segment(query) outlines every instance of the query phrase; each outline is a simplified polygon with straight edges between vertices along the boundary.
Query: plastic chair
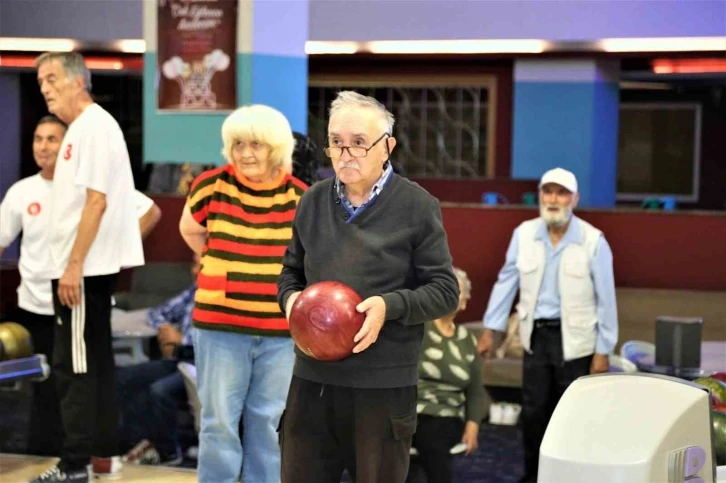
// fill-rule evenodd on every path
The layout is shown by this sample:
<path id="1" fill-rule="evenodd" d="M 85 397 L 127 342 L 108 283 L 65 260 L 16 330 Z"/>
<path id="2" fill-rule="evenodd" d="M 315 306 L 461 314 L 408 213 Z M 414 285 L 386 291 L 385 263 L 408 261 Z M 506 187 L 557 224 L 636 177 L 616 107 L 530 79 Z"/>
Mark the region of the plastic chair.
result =
<path id="1" fill-rule="evenodd" d="M 636 340 L 632 340 L 624 343 L 621 348 L 620 355 L 625 359 L 636 365 L 640 364 L 653 365 L 655 362 L 655 345 L 649 342 Z"/>
<path id="2" fill-rule="evenodd" d="M 641 207 L 645 209 L 660 209 L 660 203 L 659 199 L 655 198 L 647 198 L 642 202 Z"/>
<path id="3" fill-rule="evenodd" d="M 638 372 L 638 369 L 634 362 L 617 355 L 613 354 L 609 358 L 610 367 L 609 372 L 614 373 L 631 373 Z"/>
<path id="4" fill-rule="evenodd" d="M 522 204 L 526 206 L 536 206 L 538 203 L 537 197 L 537 193 L 533 192 L 527 192 L 522 195 Z"/>
<path id="5" fill-rule="evenodd" d="M 495 192 L 484 192 L 481 199 L 483 204 L 488 205 L 507 204 L 509 203 L 506 197 L 499 193 Z"/>
<path id="6" fill-rule="evenodd" d="M 647 209 L 662 209 L 666 211 L 674 211 L 677 206 L 677 202 L 675 197 L 671 196 L 665 196 L 659 198 L 653 197 L 645 199 L 642 203 L 640 207 Z"/>
<path id="7" fill-rule="evenodd" d="M 671 196 L 667 197 L 662 197 L 660 200 L 662 204 L 664 210 L 668 211 L 672 211 L 676 209 L 677 203 L 675 197 L 669 197 Z"/>

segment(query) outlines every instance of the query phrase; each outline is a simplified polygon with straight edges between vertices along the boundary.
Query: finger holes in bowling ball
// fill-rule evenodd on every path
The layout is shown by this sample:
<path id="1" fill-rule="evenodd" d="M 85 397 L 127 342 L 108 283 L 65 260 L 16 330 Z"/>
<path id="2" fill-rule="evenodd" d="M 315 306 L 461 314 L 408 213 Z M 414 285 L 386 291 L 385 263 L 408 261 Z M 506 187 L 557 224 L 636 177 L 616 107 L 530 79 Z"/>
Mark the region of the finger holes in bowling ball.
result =
<path id="1" fill-rule="evenodd" d="M 303 290 L 292 306 L 289 323 L 291 335 L 298 348 L 309 357 L 323 361 L 339 361 L 351 355 L 356 344 L 353 339 L 363 325 L 365 314 L 356 310 L 357 305 L 362 302 L 362 298 L 350 287 L 339 282 L 325 281 L 311 285 Z"/>

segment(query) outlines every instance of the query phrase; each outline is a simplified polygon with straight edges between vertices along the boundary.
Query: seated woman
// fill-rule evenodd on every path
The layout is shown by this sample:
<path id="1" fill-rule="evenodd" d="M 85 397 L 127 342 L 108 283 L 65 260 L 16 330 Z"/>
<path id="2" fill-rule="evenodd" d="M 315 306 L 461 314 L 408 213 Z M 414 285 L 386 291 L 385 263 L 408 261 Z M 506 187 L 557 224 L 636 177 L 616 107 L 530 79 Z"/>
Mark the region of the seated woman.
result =
<path id="1" fill-rule="evenodd" d="M 453 470 L 451 448 L 459 443 L 465 443 L 467 456 L 478 448 L 478 431 L 485 412 L 485 394 L 482 382 L 482 360 L 477 351 L 477 340 L 465 327 L 454 325 L 454 316 L 465 309 L 471 294 L 471 283 L 466 273 L 458 268 L 453 268 L 459 283 L 460 292 L 459 305 L 456 311 L 445 317 L 425 323 L 425 328 L 421 355 L 419 363 L 418 398 L 417 402 L 418 426 L 412 444 L 420 455 L 417 462 L 423 469 L 429 483 L 453 482 Z M 412 464 L 409 481 L 413 480 L 416 470 Z"/>

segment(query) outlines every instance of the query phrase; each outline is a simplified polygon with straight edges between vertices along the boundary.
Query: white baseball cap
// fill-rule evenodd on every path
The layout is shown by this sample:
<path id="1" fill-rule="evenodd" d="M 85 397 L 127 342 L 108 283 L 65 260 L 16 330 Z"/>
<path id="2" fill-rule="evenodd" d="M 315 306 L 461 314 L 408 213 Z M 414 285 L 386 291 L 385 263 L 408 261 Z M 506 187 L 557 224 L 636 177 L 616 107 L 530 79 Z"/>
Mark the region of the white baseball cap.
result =
<path id="1" fill-rule="evenodd" d="M 573 193 L 578 193 L 578 184 L 575 175 L 571 172 L 561 168 L 555 168 L 546 172 L 542 177 L 539 186 L 540 188 L 547 183 L 554 183 L 562 186 Z"/>

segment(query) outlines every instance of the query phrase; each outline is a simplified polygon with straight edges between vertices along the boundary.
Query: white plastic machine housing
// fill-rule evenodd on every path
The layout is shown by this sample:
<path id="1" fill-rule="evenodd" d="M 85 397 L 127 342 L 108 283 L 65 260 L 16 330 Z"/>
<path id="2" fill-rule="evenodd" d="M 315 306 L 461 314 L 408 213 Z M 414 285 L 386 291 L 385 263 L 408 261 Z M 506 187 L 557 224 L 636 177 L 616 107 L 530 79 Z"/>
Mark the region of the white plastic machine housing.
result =
<path id="1" fill-rule="evenodd" d="M 540 450 L 538 483 L 677 483 L 711 483 L 716 480 L 711 435 L 711 407 L 709 393 L 696 384 L 672 377 L 639 373 L 607 373 L 579 378 L 566 390 L 556 408 L 547 428 Z"/>

